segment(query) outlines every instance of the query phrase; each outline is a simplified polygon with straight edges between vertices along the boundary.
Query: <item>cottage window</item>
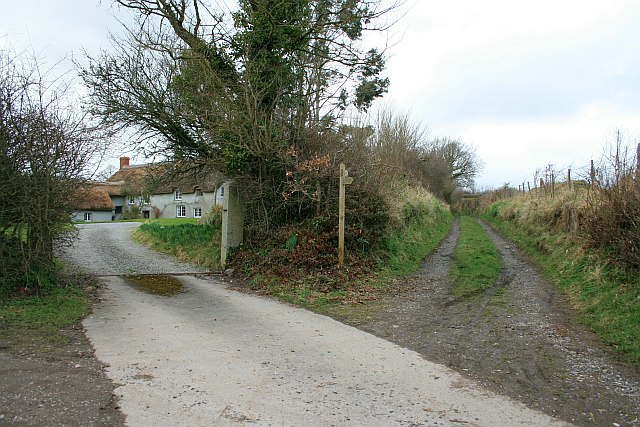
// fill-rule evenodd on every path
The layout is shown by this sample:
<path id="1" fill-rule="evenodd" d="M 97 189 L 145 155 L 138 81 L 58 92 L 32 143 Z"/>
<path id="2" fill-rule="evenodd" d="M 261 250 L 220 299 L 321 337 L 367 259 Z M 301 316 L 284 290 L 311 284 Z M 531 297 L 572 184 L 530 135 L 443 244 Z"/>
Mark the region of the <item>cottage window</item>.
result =
<path id="1" fill-rule="evenodd" d="M 201 188 L 197 187 L 195 189 L 195 196 L 197 197 L 201 197 L 203 196 L 203 192 Z"/>
<path id="2" fill-rule="evenodd" d="M 134 205 L 135 203 L 135 196 L 129 196 L 128 200 L 128 204 L 130 205 Z"/>
<path id="3" fill-rule="evenodd" d="M 182 199 L 182 194 L 180 190 L 178 189 L 177 188 L 174 192 L 174 199 L 177 201 L 181 201 Z"/>
<path id="4" fill-rule="evenodd" d="M 186 206 L 184 205 L 178 205 L 176 209 L 176 217 L 179 218 L 185 218 L 186 216 Z"/>
<path id="5" fill-rule="evenodd" d="M 198 207 L 197 207 L 193 209 L 193 217 L 196 218 L 202 218 L 202 208 Z"/>
<path id="6" fill-rule="evenodd" d="M 145 195 L 144 197 L 143 195 L 143 203 L 146 205 L 150 205 L 150 197 L 149 195 Z"/>
<path id="7" fill-rule="evenodd" d="M 84 221 L 92 221 L 92 213 L 88 212 L 85 212 L 84 215 Z"/>

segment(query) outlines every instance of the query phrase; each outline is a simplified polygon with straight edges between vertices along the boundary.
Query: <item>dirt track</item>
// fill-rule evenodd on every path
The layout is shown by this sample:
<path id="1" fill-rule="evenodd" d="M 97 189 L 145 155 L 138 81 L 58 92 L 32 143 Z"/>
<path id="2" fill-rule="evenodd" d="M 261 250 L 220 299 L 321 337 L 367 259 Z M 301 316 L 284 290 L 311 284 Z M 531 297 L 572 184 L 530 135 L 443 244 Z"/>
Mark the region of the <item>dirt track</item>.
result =
<path id="1" fill-rule="evenodd" d="M 452 284 L 448 275 L 451 259 L 459 234 L 458 223 L 441 246 L 406 283 L 405 292 L 359 310 L 338 314 L 341 320 L 420 353 L 429 360 L 447 365 L 494 390 L 512 397 L 549 414 L 580 425 L 640 425 L 640 376 L 636 368 L 614 363 L 591 334 L 572 323 L 570 311 L 561 296 L 538 272 L 513 245 L 498 235 L 485 224 L 482 224 L 496 244 L 504 264 L 503 274 L 496 285 L 483 294 L 457 300 L 448 292 Z"/>

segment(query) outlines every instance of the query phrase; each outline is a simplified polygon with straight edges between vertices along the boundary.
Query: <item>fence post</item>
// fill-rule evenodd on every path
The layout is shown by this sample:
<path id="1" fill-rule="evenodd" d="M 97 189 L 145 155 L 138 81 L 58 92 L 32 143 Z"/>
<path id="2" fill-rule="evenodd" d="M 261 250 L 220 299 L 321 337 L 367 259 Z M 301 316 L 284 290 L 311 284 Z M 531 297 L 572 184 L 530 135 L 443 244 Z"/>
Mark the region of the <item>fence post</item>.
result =
<path id="1" fill-rule="evenodd" d="M 568 176 L 567 174 L 568 188 L 570 192 L 572 189 L 571 172 L 571 168 L 568 168 Z"/>
<path id="2" fill-rule="evenodd" d="M 595 178 L 596 180 L 596 174 L 595 169 L 594 162 L 592 159 L 591 161 L 590 175 L 591 181 L 591 186 L 594 187 L 596 183 Z"/>

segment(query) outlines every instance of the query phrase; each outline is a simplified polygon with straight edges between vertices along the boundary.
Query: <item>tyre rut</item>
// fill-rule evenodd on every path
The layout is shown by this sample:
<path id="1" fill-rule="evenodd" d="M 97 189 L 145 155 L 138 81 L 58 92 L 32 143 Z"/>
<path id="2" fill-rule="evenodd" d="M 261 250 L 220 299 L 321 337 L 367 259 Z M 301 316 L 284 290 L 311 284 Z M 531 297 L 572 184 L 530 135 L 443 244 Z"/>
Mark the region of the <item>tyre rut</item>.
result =
<path id="1" fill-rule="evenodd" d="M 453 284 L 449 274 L 452 256 L 461 230 L 456 220 L 449 235 L 441 245 L 403 285 L 408 292 L 392 295 L 369 307 L 366 317 L 345 315 L 341 320 L 418 352 L 428 359 L 452 367 L 496 391 L 514 398 L 554 416 L 582 425 L 605 424 L 637 425 L 640 421 L 640 376 L 635 368 L 613 362 L 591 333 L 571 323 L 571 312 L 564 298 L 511 243 L 497 234 L 486 224 L 481 224 L 494 242 L 503 261 L 503 270 L 497 284 L 486 291 L 463 298 L 455 298 L 449 293 Z"/>

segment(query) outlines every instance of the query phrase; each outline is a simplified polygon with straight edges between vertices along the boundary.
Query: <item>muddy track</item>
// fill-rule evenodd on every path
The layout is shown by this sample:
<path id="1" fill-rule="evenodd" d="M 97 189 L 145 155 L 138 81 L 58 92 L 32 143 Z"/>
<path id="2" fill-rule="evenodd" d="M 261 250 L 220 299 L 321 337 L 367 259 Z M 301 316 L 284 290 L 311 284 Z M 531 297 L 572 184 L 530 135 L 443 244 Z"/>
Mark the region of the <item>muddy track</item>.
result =
<path id="1" fill-rule="evenodd" d="M 615 363 L 591 333 L 572 322 L 571 312 L 562 296 L 511 243 L 500 236 L 485 224 L 481 224 L 495 243 L 503 260 L 503 272 L 496 285 L 484 292 L 465 298 L 454 298 L 450 292 L 452 282 L 449 276 L 450 264 L 459 235 L 459 224 L 455 222 L 451 232 L 434 254 L 428 258 L 417 273 L 407 279 L 406 287 L 411 291 L 387 297 L 382 301 L 359 312 L 344 315 L 341 320 L 420 353 L 427 359 L 444 364 L 463 373 L 498 392 L 512 397 L 556 417 L 581 425 L 640 425 L 640 374 L 636 368 Z"/>

